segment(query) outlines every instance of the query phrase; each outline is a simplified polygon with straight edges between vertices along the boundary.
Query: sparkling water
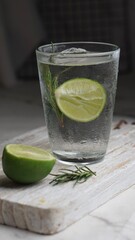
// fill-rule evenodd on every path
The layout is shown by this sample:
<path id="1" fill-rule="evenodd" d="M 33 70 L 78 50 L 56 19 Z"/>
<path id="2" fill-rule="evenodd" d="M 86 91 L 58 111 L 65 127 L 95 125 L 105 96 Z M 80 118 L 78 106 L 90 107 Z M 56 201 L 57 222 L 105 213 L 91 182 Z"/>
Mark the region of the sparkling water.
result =
<path id="1" fill-rule="evenodd" d="M 89 163 L 98 161 L 102 159 L 106 153 L 108 141 L 110 133 L 113 112 L 117 82 L 118 62 L 117 58 L 111 58 L 106 56 L 101 58 L 93 57 L 90 62 L 85 58 L 78 56 L 77 60 L 71 57 L 67 59 L 63 59 L 63 55 L 68 53 L 67 50 L 59 54 L 51 57 L 48 63 L 42 61 L 38 61 L 40 82 L 42 97 L 43 104 L 45 116 L 51 147 L 53 152 L 59 160 L 69 163 Z M 48 82 L 47 77 L 48 75 L 52 80 L 57 79 L 57 87 L 63 83 L 71 79 L 78 78 L 87 78 L 98 81 L 106 90 L 107 95 L 107 99 L 104 108 L 99 117 L 92 121 L 86 122 L 81 122 L 75 121 L 70 119 L 64 115 L 62 125 L 56 113 L 50 103 L 49 97 L 49 92 L 47 86 Z M 78 53 L 86 54 L 85 50 L 79 49 Z M 73 49 L 69 52 L 73 51 Z"/>

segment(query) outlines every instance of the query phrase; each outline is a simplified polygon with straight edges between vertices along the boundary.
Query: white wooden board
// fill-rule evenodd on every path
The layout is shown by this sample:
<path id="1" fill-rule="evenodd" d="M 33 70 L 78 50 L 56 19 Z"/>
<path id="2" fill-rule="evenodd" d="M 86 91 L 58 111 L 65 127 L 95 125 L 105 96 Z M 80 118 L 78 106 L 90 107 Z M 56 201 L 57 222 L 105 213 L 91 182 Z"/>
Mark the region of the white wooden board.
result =
<path id="1" fill-rule="evenodd" d="M 18 185 L 7 179 L 2 170 L 1 161 L 0 162 L 0 223 L 43 234 L 53 234 L 60 231 L 81 218 L 109 200 L 135 183 L 135 130 L 134 119 L 127 119 L 128 124 L 122 124 L 120 129 L 113 129 L 119 119 L 118 119 L 113 124 L 112 131 L 108 148 L 107 154 L 104 160 L 101 162 L 90 166 L 93 171 L 96 171 L 97 175 L 91 178 L 83 184 L 79 184 L 74 187 L 72 182 L 66 183 L 61 185 L 53 186 L 49 184 L 49 183 L 53 176 L 48 176 L 42 181 L 36 184 L 24 186 L 25 185 Z M 48 137 L 44 127 L 28 133 L 20 137 L 11 140 L 8 142 L 21 143 L 38 146 L 44 148 L 49 148 Z M 54 167 L 53 172 L 58 172 L 58 169 L 63 168 L 62 164 L 58 163 Z M 0 156 L 1 156 L 5 143 L 0 146 Z M 67 168 L 73 168 L 68 166 L 66 165 Z"/>

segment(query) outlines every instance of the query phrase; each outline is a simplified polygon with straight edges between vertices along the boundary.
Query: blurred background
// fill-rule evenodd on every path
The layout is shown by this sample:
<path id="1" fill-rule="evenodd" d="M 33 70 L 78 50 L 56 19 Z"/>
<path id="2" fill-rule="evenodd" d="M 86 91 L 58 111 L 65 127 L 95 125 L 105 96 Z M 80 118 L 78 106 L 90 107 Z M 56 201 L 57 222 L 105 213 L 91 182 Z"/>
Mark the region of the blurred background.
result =
<path id="1" fill-rule="evenodd" d="M 38 80 L 37 66 L 36 61 L 35 50 L 39 45 L 52 42 L 73 41 L 101 41 L 115 44 L 119 46 L 121 50 L 120 64 L 117 95 L 114 115 L 122 115 L 135 116 L 135 94 L 134 90 L 135 84 L 135 30 L 134 26 L 135 18 L 135 0 L 87 0 L 83 1 L 79 0 L 31 0 L 0 0 L 0 52 L 1 56 L 0 65 L 0 142 L 37 127 L 44 125 L 44 119 Z"/>

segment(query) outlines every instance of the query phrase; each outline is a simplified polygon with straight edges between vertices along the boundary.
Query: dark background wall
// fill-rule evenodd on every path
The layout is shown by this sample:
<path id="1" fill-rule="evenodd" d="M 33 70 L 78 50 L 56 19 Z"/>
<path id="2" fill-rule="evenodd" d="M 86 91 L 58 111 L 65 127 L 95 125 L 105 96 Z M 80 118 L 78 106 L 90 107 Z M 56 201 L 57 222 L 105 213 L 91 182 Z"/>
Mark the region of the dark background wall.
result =
<path id="1" fill-rule="evenodd" d="M 121 49 L 120 74 L 126 74 L 132 71 L 133 66 L 132 59 L 132 46 L 130 18 L 130 5 L 128 0 L 101 0 L 84 0 L 86 1 L 78 0 L 69 0 L 65 1 L 61 0 L 57 1 L 55 0 L 43 1 L 45 0 L 40 0 L 36 2 L 37 10 L 39 13 L 46 36 L 40 44 L 44 44 L 52 42 L 71 41 L 100 41 L 113 43 L 118 45 Z M 35 58 L 35 53 L 33 52 L 27 59 L 24 65 L 19 69 L 17 73 L 19 78 L 30 78 L 37 77 L 36 63 Z"/>

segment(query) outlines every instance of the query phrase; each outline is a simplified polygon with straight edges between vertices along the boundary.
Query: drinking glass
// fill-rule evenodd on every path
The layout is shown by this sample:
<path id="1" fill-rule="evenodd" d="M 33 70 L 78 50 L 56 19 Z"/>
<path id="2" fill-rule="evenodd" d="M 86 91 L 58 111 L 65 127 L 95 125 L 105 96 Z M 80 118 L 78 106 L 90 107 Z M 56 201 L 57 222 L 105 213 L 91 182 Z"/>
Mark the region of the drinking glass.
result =
<path id="1" fill-rule="evenodd" d="M 117 84 L 117 80 L 119 60 L 120 51 L 119 47 L 113 44 L 98 42 L 64 42 L 40 46 L 36 51 L 40 86 L 44 112 L 47 127 L 51 150 L 58 160 L 70 164 L 88 164 L 98 162 L 104 158 L 107 148 L 110 134 Z"/>

